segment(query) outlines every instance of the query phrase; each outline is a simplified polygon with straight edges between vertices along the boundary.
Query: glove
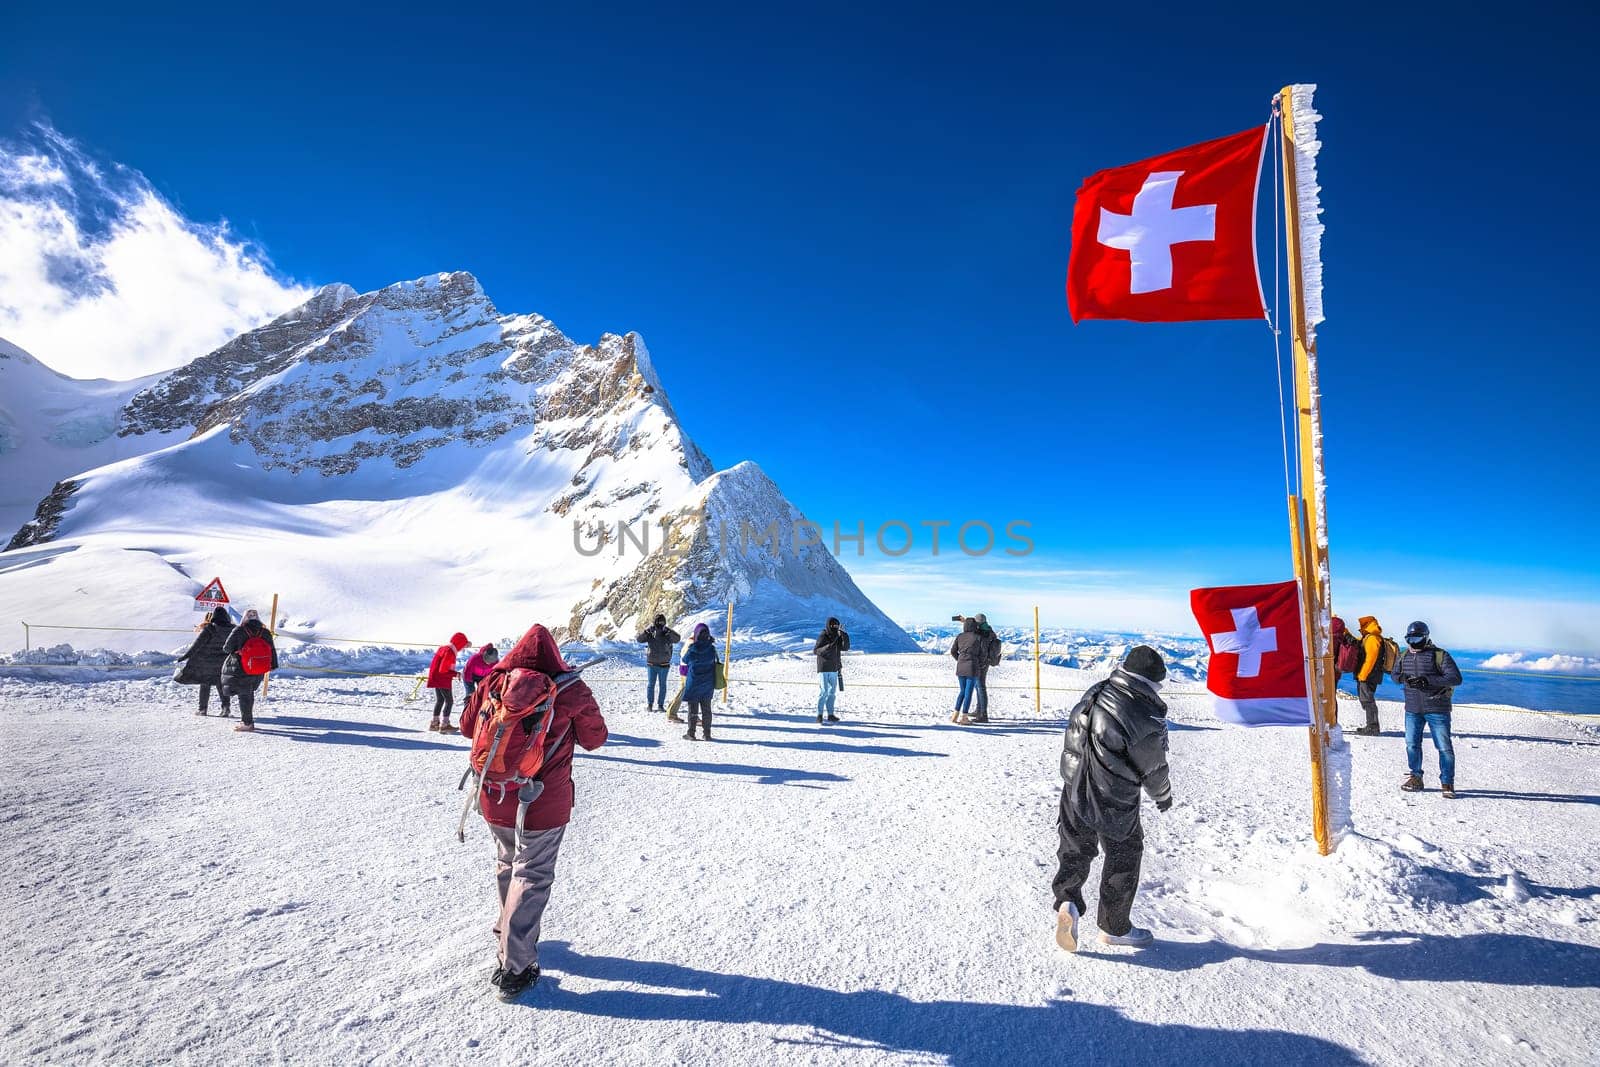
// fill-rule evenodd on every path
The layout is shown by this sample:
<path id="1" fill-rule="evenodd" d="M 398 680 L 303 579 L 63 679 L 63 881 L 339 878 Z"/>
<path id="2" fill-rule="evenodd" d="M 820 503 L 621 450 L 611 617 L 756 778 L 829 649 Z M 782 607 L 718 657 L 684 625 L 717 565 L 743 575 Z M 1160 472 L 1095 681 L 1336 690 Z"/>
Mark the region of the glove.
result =
<path id="1" fill-rule="evenodd" d="M 1173 801 L 1172 797 L 1169 797 L 1156 803 L 1157 810 L 1164 813 L 1171 808 Z"/>
<path id="2" fill-rule="evenodd" d="M 687 664 L 679 664 L 679 670 L 680 676 L 686 677 L 687 673 Z"/>
<path id="3" fill-rule="evenodd" d="M 1424 677 L 1412 677 L 1411 682 L 1415 687 L 1424 692 L 1430 692 L 1434 691 L 1436 687 L 1431 681 Z"/>

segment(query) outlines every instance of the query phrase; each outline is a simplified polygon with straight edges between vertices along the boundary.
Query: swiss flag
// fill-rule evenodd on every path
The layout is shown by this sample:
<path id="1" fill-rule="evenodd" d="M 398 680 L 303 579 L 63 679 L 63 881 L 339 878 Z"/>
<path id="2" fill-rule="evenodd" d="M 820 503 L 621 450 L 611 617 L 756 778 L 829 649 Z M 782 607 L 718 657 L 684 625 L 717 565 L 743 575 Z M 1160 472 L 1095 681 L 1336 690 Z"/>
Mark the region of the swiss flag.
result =
<path id="1" fill-rule="evenodd" d="M 1098 172 L 1084 181 L 1077 194 L 1067 286 L 1069 308 L 1074 322 L 1090 319 L 1161 321 L 1263 318 L 1265 313 L 1256 260 L 1255 237 L 1256 196 L 1266 139 L 1265 128 L 1256 128 L 1135 163 Z"/>
<path id="2" fill-rule="evenodd" d="M 1218 718 L 1245 726 L 1312 724 L 1307 688 L 1298 583 L 1291 581 L 1273 584 L 1191 590 L 1191 608 L 1211 651 L 1207 682 Z"/>

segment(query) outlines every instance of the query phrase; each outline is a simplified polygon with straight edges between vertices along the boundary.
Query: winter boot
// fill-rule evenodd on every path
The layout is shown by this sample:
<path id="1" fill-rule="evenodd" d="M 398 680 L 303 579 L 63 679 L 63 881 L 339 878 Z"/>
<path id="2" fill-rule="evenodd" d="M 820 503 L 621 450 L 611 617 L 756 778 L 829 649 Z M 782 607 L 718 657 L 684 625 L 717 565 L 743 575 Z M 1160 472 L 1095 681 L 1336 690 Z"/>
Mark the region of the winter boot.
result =
<path id="1" fill-rule="evenodd" d="M 683 735 L 683 739 L 692 741 L 696 739 L 696 734 L 692 728 Z"/>
<path id="2" fill-rule="evenodd" d="M 234 727 L 234 732 L 254 732 L 256 727 L 252 724 L 248 724 L 240 723 Z"/>
<path id="3" fill-rule="evenodd" d="M 518 975 L 503 971 L 498 984 L 500 999 L 506 1001 L 513 1000 L 537 982 L 540 972 L 536 965 L 531 965 Z"/>
<path id="4" fill-rule="evenodd" d="M 835 715 L 830 713 L 825 720 L 830 723 L 837 723 L 841 720 Z"/>
<path id="5" fill-rule="evenodd" d="M 818 713 L 817 718 L 817 722 L 820 726 L 825 722 L 824 717 L 822 713 Z"/>
<path id="6" fill-rule="evenodd" d="M 448 734 L 456 732 L 456 727 L 447 719 L 440 721 L 439 732 Z"/>
<path id="7" fill-rule="evenodd" d="M 712 737 L 709 724 L 702 727 L 702 732 L 701 736 L 703 740 L 708 741 L 712 740 Z"/>
<path id="8" fill-rule="evenodd" d="M 490 984 L 498 989 L 501 983 L 504 973 L 504 967 L 498 964 L 493 969 L 489 977 Z"/>
<path id="9" fill-rule="evenodd" d="M 1457 795 L 1453 787 L 1453 784 L 1441 784 L 1441 794 L 1444 799 L 1456 799 Z"/>
<path id="10" fill-rule="evenodd" d="M 960 712 L 958 708 L 952 712 L 950 719 L 951 724 L 958 723 L 960 718 Z"/>
<path id="11" fill-rule="evenodd" d="M 206 717 L 208 713 L 207 709 L 203 708 L 195 710 L 194 715 L 200 717 Z"/>
<path id="12" fill-rule="evenodd" d="M 1418 775 L 1412 774 L 1407 777 L 1402 783 L 1400 787 L 1402 791 L 1411 792 L 1418 792 L 1424 790 L 1424 783 L 1422 777 Z"/>
<path id="13" fill-rule="evenodd" d="M 226 718 L 230 718 L 232 713 L 228 707 L 224 706 L 218 717 Z"/>
<path id="14" fill-rule="evenodd" d="M 960 715 L 956 720 L 957 723 L 961 725 L 967 725 L 971 724 L 972 720 L 968 715 Z"/>
<path id="15" fill-rule="evenodd" d="M 1353 731 L 1356 735 L 1365 736 L 1377 736 L 1381 733 L 1379 727 L 1370 725 L 1364 725 L 1357 728 Z"/>
<path id="16" fill-rule="evenodd" d="M 1069 901 L 1062 903 L 1057 912 L 1057 924 L 1055 938 L 1056 943 L 1063 951 L 1076 952 L 1078 946 L 1077 927 L 1079 916 L 1077 906 Z"/>
<path id="17" fill-rule="evenodd" d="M 685 720 L 678 715 L 676 711 L 667 711 L 667 721 L 671 723 L 683 723 Z"/>
<path id="18" fill-rule="evenodd" d="M 989 721 L 988 717 L 986 713 L 981 713 L 970 717 L 970 722 L 973 724 L 987 724 Z"/>
<path id="19" fill-rule="evenodd" d="M 427 729 L 431 732 L 437 732 L 440 727 L 439 719 L 436 717 L 431 720 Z"/>
<path id="20" fill-rule="evenodd" d="M 1132 926 L 1127 933 L 1122 935 L 1114 935 L 1104 931 L 1100 933 L 1098 940 L 1104 945 L 1142 947 L 1150 944 L 1153 940 L 1153 936 L 1150 930 Z"/>

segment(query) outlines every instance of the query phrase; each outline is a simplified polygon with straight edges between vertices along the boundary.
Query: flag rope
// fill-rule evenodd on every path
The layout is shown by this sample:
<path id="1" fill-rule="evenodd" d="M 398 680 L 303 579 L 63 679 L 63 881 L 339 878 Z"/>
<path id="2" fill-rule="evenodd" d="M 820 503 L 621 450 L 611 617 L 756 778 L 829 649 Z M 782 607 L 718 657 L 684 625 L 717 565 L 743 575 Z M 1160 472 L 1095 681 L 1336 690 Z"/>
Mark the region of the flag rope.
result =
<path id="1" fill-rule="evenodd" d="M 1281 156 L 1277 151 L 1269 153 L 1272 159 L 1273 221 L 1274 228 L 1273 249 L 1273 304 L 1269 323 L 1273 337 L 1277 387 L 1279 400 L 1279 421 L 1283 463 L 1285 495 L 1293 495 L 1295 491 L 1291 482 L 1287 424 L 1288 418 L 1283 381 L 1283 367 L 1281 355 L 1281 301 L 1280 297 L 1282 202 Z M 1275 95 L 1265 134 L 1269 144 L 1277 144 L 1272 138 L 1278 123 L 1278 99 Z"/>

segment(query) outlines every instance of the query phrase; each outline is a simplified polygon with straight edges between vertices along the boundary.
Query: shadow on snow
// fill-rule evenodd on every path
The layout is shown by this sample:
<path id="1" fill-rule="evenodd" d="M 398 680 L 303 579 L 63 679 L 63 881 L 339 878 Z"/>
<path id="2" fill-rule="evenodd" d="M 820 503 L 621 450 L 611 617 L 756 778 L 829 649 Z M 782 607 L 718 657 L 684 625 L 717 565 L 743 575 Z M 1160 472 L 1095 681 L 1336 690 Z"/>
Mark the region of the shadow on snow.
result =
<path id="1" fill-rule="evenodd" d="M 621 764 L 645 768 L 664 768 L 687 772 L 725 775 L 750 779 L 754 784 L 775 785 L 789 785 L 820 789 L 829 783 L 849 782 L 848 777 L 828 772 L 808 771 L 799 769 L 714 762 L 702 762 L 671 760 L 635 759 L 598 753 L 579 753 L 574 756 L 586 763 Z M 716 745 L 722 742 L 695 742 Z"/>
<path id="2" fill-rule="evenodd" d="M 672 1020 L 810 1028 L 810 1034 L 775 1040 L 835 1050 L 865 1050 L 944 1056 L 956 1067 L 1005 1063 L 1028 1064 L 1061 1063 L 1080 1058 L 1100 1065 L 1268 1062 L 1342 1065 L 1362 1062 L 1350 1050 L 1325 1039 L 1270 1030 L 1217 1030 L 1181 1024 L 1149 1024 L 1130 1019 L 1114 1008 L 1056 999 L 1041 1005 L 1012 1005 L 950 1000 L 924 1002 L 877 990 L 844 992 L 785 981 L 718 973 L 668 963 L 579 955 L 562 941 L 541 945 L 541 965 L 562 974 L 652 988 L 606 989 L 582 993 L 567 990 L 549 973 L 526 1002 L 541 1013 L 558 1010 L 617 1019 L 664 1021 Z"/>

